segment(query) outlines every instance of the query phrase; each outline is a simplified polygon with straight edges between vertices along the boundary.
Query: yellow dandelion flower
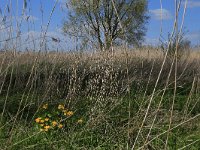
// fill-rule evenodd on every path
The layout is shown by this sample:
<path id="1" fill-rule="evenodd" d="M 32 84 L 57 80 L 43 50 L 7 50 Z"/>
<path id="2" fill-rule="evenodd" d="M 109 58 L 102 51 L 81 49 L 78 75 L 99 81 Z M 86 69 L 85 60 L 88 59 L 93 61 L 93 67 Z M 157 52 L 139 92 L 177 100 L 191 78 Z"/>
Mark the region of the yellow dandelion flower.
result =
<path id="1" fill-rule="evenodd" d="M 78 124 L 82 124 L 83 123 L 83 119 L 79 119 L 77 122 Z"/>
<path id="2" fill-rule="evenodd" d="M 55 127 L 58 123 L 55 121 L 52 122 L 53 127 Z"/>
<path id="3" fill-rule="evenodd" d="M 51 126 L 48 125 L 44 126 L 44 129 L 48 129 L 47 130 L 51 128 L 49 127 Z"/>
<path id="4" fill-rule="evenodd" d="M 45 129 L 43 130 L 47 132 L 49 130 L 50 129 Z"/>
<path id="5" fill-rule="evenodd" d="M 43 127 L 44 125 L 45 124 L 41 124 L 39 125 Z"/>
<path id="6" fill-rule="evenodd" d="M 48 108 L 48 104 L 44 104 L 42 107 L 43 109 L 47 109 Z"/>
<path id="7" fill-rule="evenodd" d="M 44 120 L 40 120 L 40 123 L 44 123 Z"/>
<path id="8" fill-rule="evenodd" d="M 47 125 L 48 126 L 43 127 L 49 129 L 51 127 Z"/>
<path id="9" fill-rule="evenodd" d="M 49 118 L 45 118 L 45 121 L 49 121 Z"/>
<path id="10" fill-rule="evenodd" d="M 37 123 L 39 123 L 41 119 L 40 117 L 38 118 L 36 118 L 35 121 Z"/>
<path id="11" fill-rule="evenodd" d="M 64 125 L 60 124 L 59 123 L 58 128 L 63 128 L 63 126 Z"/>
<path id="12" fill-rule="evenodd" d="M 73 111 L 69 111 L 66 113 L 67 116 L 71 116 L 75 113 Z"/>
<path id="13" fill-rule="evenodd" d="M 63 110 L 64 110 L 64 105 L 60 104 L 58 105 L 58 109 Z"/>

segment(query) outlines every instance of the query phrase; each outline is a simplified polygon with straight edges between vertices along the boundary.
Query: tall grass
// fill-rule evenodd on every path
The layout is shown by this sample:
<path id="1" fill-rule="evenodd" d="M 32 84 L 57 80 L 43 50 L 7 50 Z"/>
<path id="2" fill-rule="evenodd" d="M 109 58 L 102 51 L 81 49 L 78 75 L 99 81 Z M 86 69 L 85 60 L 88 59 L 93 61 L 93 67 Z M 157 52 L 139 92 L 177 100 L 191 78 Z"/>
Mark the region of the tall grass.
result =
<path id="1" fill-rule="evenodd" d="M 177 57 L 177 53 L 179 39 L 175 39 L 173 53 L 167 54 L 170 50 L 168 45 L 164 50 L 148 46 L 139 48 L 130 49 L 125 46 L 117 47 L 112 47 L 112 50 L 107 52 L 101 52 L 97 50 L 81 51 L 62 51 L 63 40 L 48 35 L 48 29 L 51 23 L 51 19 L 58 4 L 56 0 L 47 21 L 45 28 L 42 20 L 40 37 L 35 38 L 30 34 L 26 40 L 20 38 L 24 36 L 20 34 L 23 18 L 14 20 L 12 19 L 0 22 L 5 27 L 0 27 L 0 32 L 3 31 L 7 37 L 1 36 L 0 67 L 0 149 L 93 149 L 185 149 L 194 149 L 198 150 L 200 146 L 200 107 L 199 90 L 200 69 L 199 65 L 200 61 L 199 49 L 186 49 L 182 50 L 181 57 Z M 74 124 L 67 126 L 61 130 L 57 130 L 50 132 L 40 132 L 36 127 L 35 120 L 41 113 L 41 106 L 47 103 L 50 109 L 60 104 L 64 104 L 69 109 L 75 112 L 75 120 L 82 115 L 83 123 L 81 127 Z M 12 1 L 8 1 L 3 17 L 12 18 L 14 13 L 13 9 Z M 26 2 L 22 11 L 24 15 L 31 14 L 31 9 L 27 9 L 30 4 Z M 48 45 L 53 43 L 61 49 L 49 52 Z M 31 25 L 35 22 L 26 18 L 28 31 L 33 30 Z M 41 14 L 44 18 L 43 6 L 41 3 Z M 47 115 L 50 110 L 46 110 L 43 115 Z M 20 50 L 25 48 L 27 45 L 27 50 Z M 176 28 L 175 24 L 174 33 Z"/>
<path id="2" fill-rule="evenodd" d="M 170 69 L 171 58 L 167 59 L 153 97 L 152 94 L 164 56 L 161 50 L 146 49 L 133 50 L 128 51 L 128 56 L 119 50 L 114 53 L 97 53 L 93 54 L 87 53 L 72 53 L 68 52 L 56 53 L 21 52 L 14 55 L 11 51 L 1 53 L 1 98 L 2 122 L 1 129 L 7 138 L 1 137 L 2 141 L 9 141 L 8 143 L 13 145 L 14 150 L 17 147 L 36 147 L 40 145 L 35 143 L 35 138 L 39 140 L 43 135 L 39 135 L 33 131 L 34 121 L 39 108 L 43 104 L 56 105 L 60 103 L 64 103 L 70 108 L 75 110 L 85 117 L 85 123 L 83 128 L 79 131 L 62 132 L 60 134 L 78 137 L 75 141 L 70 141 L 71 145 L 77 148 L 81 145 L 86 148 L 106 147 L 124 149 L 127 145 L 133 145 L 135 139 L 146 112 L 150 100 L 152 97 L 152 103 L 141 130 L 140 134 L 137 138 L 136 147 L 153 147 L 156 149 L 163 149 L 165 139 L 168 134 L 169 140 L 168 148 L 176 146 L 180 148 L 182 146 L 186 146 L 188 143 L 186 138 L 197 140 L 199 131 L 199 110 L 200 106 L 199 95 L 199 57 L 197 52 L 192 52 L 190 56 L 178 60 L 177 75 L 177 80 L 174 81 L 174 68 Z M 173 115 L 169 115 L 171 110 L 175 82 L 177 86 Z M 46 141 L 54 143 L 60 137 L 54 138 L 52 137 Z M 167 128 L 169 124 L 172 116 L 170 134 L 169 136 Z M 28 128 L 23 135 L 19 126 Z M 65 142 L 61 141 L 63 147 L 68 139 L 64 139 Z M 13 146 L 4 145 L 4 148 L 10 148 Z M 40 144 L 45 145 L 44 140 Z M 194 143 L 193 147 L 199 147 Z M 171 71 L 171 76 L 168 75 Z M 16 138 L 16 133 L 19 134 Z M 129 134 L 128 139 L 126 134 Z M 20 143 L 15 146 L 19 141 Z M 127 75 L 127 69 L 129 70 Z"/>

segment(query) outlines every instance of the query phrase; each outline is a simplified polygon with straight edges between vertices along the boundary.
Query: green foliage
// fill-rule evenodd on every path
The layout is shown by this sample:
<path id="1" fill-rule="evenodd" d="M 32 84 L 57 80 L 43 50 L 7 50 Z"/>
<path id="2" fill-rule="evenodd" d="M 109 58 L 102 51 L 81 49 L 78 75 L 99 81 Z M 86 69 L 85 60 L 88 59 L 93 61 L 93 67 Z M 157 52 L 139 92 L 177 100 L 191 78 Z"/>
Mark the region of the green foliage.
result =
<path id="1" fill-rule="evenodd" d="M 94 44 L 94 43 L 98 43 L 97 47 L 101 49 L 109 49 L 113 45 L 117 45 L 125 41 L 132 45 L 136 46 L 140 45 L 146 32 L 145 24 L 146 24 L 149 17 L 146 15 L 147 9 L 147 0 L 119 0 L 115 1 L 101 0 L 87 0 L 83 1 L 73 0 L 69 0 L 69 19 L 64 23 L 63 30 L 66 34 L 77 37 L 82 39 L 82 42 L 86 43 L 90 41 Z"/>
<path id="2" fill-rule="evenodd" d="M 1 119 L 0 138 L 0 145 L 2 149 L 11 149 L 15 150 L 24 148 L 29 149 L 126 149 L 128 141 L 127 138 L 127 132 L 130 128 L 130 135 L 132 140 L 134 140 L 140 124 L 142 120 L 141 115 L 142 110 L 146 108 L 146 104 L 148 104 L 148 97 L 144 98 L 142 92 L 136 95 L 133 93 L 131 97 L 128 96 L 120 98 L 119 96 L 116 100 L 117 105 L 113 106 L 112 103 L 106 105 L 104 109 L 101 109 L 101 112 L 95 116 L 89 112 L 94 108 L 97 102 L 89 103 L 90 99 L 86 99 L 82 98 L 78 105 L 76 105 L 76 110 L 88 109 L 81 112 L 82 116 L 90 115 L 88 120 L 84 119 L 83 125 L 77 123 L 78 119 L 80 115 L 78 111 L 68 117 L 64 114 L 67 107 L 61 104 L 57 105 L 53 105 L 45 104 L 40 107 L 39 111 L 36 115 L 34 120 L 30 123 L 24 122 L 23 120 L 16 122 L 12 137 L 11 143 L 7 144 L 11 135 L 9 135 L 12 123 L 5 119 Z M 177 149 L 187 145 L 199 139 L 199 134 L 200 130 L 198 126 L 198 120 L 191 122 L 190 122 L 174 129 L 169 135 L 168 145 L 167 149 Z M 157 119 L 151 133 L 151 137 L 153 138 L 163 132 L 167 131 L 169 118 L 167 118 L 168 110 L 170 109 L 171 105 L 170 105 L 173 95 L 169 94 L 164 97 L 163 105 L 158 114 Z M 175 123 L 182 117 L 181 113 L 187 100 L 187 96 L 177 96 L 177 100 L 175 101 L 174 110 L 176 112 L 173 117 Z M 147 147 L 152 147 L 163 150 L 167 134 L 163 134 L 151 142 Z M 154 103 L 152 106 L 152 110 L 156 109 L 160 99 L 160 97 L 158 96 L 154 98 Z M 63 124 L 62 128 L 56 127 L 52 128 L 52 123 L 54 120 Z M 198 150 L 199 146 L 200 146 L 198 141 L 187 148 Z M 51 126 L 47 131 L 39 131 L 45 127 L 40 125 Z M 149 130 L 144 128 L 142 134 L 145 138 Z M 141 138 L 136 147 L 141 147 L 144 141 Z M 152 118 L 148 116 L 147 126 L 152 122 Z M 129 127 L 127 125 L 130 117 L 132 118 Z M 97 97 L 92 99 L 97 101 Z M 130 110 L 130 116 L 129 115 L 129 108 Z M 42 119 L 45 122 L 41 122 Z"/>

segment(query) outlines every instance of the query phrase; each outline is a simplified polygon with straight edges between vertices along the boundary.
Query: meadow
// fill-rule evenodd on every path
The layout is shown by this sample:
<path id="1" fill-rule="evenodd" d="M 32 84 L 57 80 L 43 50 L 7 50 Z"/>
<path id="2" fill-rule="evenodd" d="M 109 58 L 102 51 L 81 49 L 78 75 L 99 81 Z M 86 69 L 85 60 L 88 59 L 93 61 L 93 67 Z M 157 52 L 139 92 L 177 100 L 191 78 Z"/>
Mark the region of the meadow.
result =
<path id="1" fill-rule="evenodd" d="M 107 52 L 102 52 L 98 51 L 93 53 L 89 52 L 38 52 L 28 51 L 18 52 L 10 50 L 0 52 L 0 109 L 1 113 L 0 122 L 0 149 L 16 150 L 21 149 L 92 149 L 146 149 L 153 150 L 168 149 L 172 150 L 179 149 L 183 149 L 200 150 L 200 144 L 200 54 L 198 50 L 190 49 L 184 50 L 180 57 L 176 57 L 169 55 L 164 51 L 159 48 L 147 47 L 132 49 L 121 47 L 115 47 L 113 51 Z"/>

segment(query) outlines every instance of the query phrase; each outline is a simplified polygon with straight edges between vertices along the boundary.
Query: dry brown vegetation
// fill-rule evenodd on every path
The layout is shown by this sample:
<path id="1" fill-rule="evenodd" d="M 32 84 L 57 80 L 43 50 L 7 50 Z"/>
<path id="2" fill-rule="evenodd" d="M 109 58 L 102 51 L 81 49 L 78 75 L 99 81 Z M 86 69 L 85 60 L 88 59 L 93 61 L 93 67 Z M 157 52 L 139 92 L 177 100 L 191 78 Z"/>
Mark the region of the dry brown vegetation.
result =
<path id="1" fill-rule="evenodd" d="M 81 110 L 87 121 L 84 128 L 81 133 L 88 131 L 92 136 L 96 130 L 95 135 L 103 136 L 101 132 L 109 132 L 107 137 L 111 147 L 113 143 L 117 143 L 111 133 L 114 132 L 113 136 L 121 135 L 117 139 L 122 140 L 124 145 L 127 141 L 129 145 L 134 145 L 139 148 L 152 146 L 159 149 L 165 148 L 166 144 L 161 143 L 157 145 L 153 142 L 160 140 L 164 142 L 166 138 L 170 138 L 169 143 L 173 138 L 180 139 L 171 135 L 171 130 L 176 130 L 183 129 L 196 136 L 198 129 L 198 121 L 200 102 L 198 97 L 199 93 L 199 58 L 200 54 L 196 51 L 191 51 L 186 55 L 182 55 L 173 65 L 173 56 L 167 56 L 164 65 L 162 66 L 166 54 L 160 49 L 146 47 L 142 49 L 135 49 L 131 50 L 120 48 L 116 48 L 110 52 L 99 52 L 95 53 L 87 52 L 82 53 L 76 52 L 18 52 L 16 53 L 11 51 L 1 52 L 0 57 L 0 88 L 2 117 L 3 116 L 11 120 L 11 135 L 14 135 L 14 128 L 19 120 L 23 121 L 25 119 L 30 125 L 41 104 L 46 103 L 53 105 L 61 102 L 76 110 Z M 189 137 L 188 135 L 177 132 L 177 135 Z M 183 143 L 179 142 L 178 147 L 188 145 Z M 85 146 L 92 147 L 91 143 Z M 109 130 L 103 126 L 108 126 Z"/>
<path id="2" fill-rule="evenodd" d="M 128 85 L 134 85 L 138 88 L 144 89 L 147 84 L 150 88 L 153 87 L 158 76 L 164 57 L 165 53 L 159 49 L 147 48 L 131 50 L 123 51 L 125 50 L 116 50 L 112 52 L 85 53 L 71 52 L 44 53 L 42 52 L 24 52 L 14 53 L 9 51 L 0 53 L 1 69 L 1 79 L 7 78 L 6 82 L 9 83 L 11 75 L 13 73 L 12 79 L 13 83 L 11 84 L 17 89 L 21 86 L 31 86 L 30 77 L 34 82 L 38 82 L 37 87 L 49 88 L 48 85 L 50 81 L 53 89 L 59 89 L 62 84 L 66 83 L 65 86 L 78 86 L 74 89 L 78 91 L 85 92 L 82 88 L 88 89 L 92 90 L 97 82 L 101 82 L 106 81 L 108 85 L 112 82 L 116 82 L 120 86 L 125 86 L 123 87 L 116 87 L 117 89 L 121 89 L 118 94 L 126 89 Z M 192 83 L 194 78 L 198 81 L 199 76 L 199 58 L 200 54 L 196 51 L 191 51 L 190 53 L 179 58 L 177 62 L 177 87 L 184 87 Z M 164 86 L 171 67 L 172 67 L 170 79 L 169 85 L 174 83 L 174 65 L 172 66 L 172 57 L 167 57 L 159 82 L 160 87 Z M 129 79 L 129 83 L 127 83 L 127 76 Z M 4 84 L 4 86 L 8 86 L 8 84 Z M 65 96 L 68 94 L 63 91 L 65 94 Z M 3 83 L 4 79 L 0 81 Z M 94 80 L 100 80 L 98 81 L 92 81 Z M 198 85 L 198 82 L 194 83 Z M 69 83 L 74 85 L 67 84 Z"/>

